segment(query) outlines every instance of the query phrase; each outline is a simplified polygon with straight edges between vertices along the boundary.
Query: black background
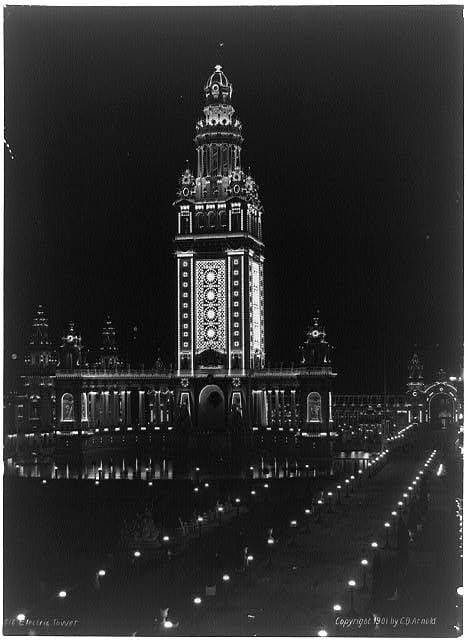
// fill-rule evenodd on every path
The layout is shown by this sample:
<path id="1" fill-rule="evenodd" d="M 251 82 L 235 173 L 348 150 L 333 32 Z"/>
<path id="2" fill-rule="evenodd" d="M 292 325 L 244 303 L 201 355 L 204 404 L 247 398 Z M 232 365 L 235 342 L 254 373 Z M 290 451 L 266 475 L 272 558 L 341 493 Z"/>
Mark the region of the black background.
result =
<path id="1" fill-rule="evenodd" d="M 137 326 L 142 359 L 151 367 L 158 347 L 167 364 L 174 360 L 175 272 L 172 241 L 177 217 L 171 206 L 186 157 L 195 169 L 194 126 L 203 106 L 203 86 L 214 65 L 220 62 L 234 87 L 233 103 L 244 126 L 243 168 L 251 167 L 265 207 L 265 326 L 268 362 L 298 361 L 298 348 L 314 310 L 319 307 L 334 351 L 338 391 L 365 392 L 382 391 L 384 346 L 389 389 L 402 389 L 414 343 L 420 346 L 429 371 L 443 367 L 458 376 L 462 353 L 463 41 L 462 6 L 420 7 L 81 8 L 9 7 L 5 9 L 5 130 L 14 158 L 5 149 L 5 350 L 7 385 L 14 372 L 12 353 L 22 354 L 36 304 L 46 306 L 52 336 L 57 343 L 69 318 L 79 322 L 85 346 L 96 346 L 106 313 L 112 314 L 124 350 L 128 334 Z"/>

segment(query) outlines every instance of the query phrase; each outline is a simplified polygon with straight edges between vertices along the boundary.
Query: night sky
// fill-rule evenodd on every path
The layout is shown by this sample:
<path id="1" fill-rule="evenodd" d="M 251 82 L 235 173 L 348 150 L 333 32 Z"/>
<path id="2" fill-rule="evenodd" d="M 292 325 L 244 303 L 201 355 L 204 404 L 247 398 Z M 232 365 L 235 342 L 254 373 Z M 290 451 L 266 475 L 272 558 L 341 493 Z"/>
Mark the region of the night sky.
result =
<path id="1" fill-rule="evenodd" d="M 11 151 L 5 148 L 5 352 L 7 385 L 13 374 L 12 352 L 22 355 L 36 304 L 43 303 L 49 318 L 51 335 L 58 344 L 69 318 L 78 321 L 86 347 L 97 347 L 106 315 L 113 317 L 124 352 L 130 329 L 135 325 L 146 367 L 154 364 L 158 346 L 166 363 L 174 362 L 176 286 L 172 239 L 176 230 L 175 196 L 178 178 L 188 159 L 195 170 L 194 125 L 203 107 L 203 86 L 214 65 L 220 63 L 234 87 L 233 103 L 244 126 L 243 166 L 257 179 L 264 207 L 266 360 L 272 363 L 298 361 L 298 348 L 314 310 L 319 307 L 332 346 L 338 392 L 362 393 L 382 391 L 384 348 L 388 390 L 404 390 L 408 359 L 416 343 L 425 359 L 428 378 L 439 366 L 458 376 L 462 358 L 463 162 L 463 26 L 461 6 L 420 7 L 85 8 L 9 7 L 5 9 L 5 132 Z"/>

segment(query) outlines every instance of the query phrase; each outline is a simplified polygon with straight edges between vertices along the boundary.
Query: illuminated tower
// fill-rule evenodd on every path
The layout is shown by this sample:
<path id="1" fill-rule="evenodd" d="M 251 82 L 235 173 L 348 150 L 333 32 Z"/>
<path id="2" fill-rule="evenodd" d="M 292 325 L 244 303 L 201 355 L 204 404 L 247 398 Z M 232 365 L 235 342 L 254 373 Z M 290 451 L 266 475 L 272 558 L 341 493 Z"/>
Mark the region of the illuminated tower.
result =
<path id="1" fill-rule="evenodd" d="M 241 166 L 242 128 L 231 103 L 232 86 L 218 64 L 204 87 L 205 103 L 202 117 L 196 125 L 197 173 L 195 177 L 188 167 L 181 177 L 176 202 L 178 231 L 175 239 L 178 289 L 177 304 L 178 329 L 177 338 L 177 369 L 182 373 L 189 374 L 201 369 L 220 369 L 240 374 L 250 369 L 263 368 L 265 359 L 264 344 L 264 306 L 262 221 L 263 209 L 259 199 L 257 186 L 250 174 L 243 171 Z"/>

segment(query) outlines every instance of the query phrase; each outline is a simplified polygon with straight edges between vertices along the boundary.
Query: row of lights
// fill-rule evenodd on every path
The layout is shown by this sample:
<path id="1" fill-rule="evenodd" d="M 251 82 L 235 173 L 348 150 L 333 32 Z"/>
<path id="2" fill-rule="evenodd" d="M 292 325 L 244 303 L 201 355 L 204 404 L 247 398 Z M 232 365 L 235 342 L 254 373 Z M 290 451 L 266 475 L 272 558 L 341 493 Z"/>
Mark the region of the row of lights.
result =
<path id="1" fill-rule="evenodd" d="M 375 458 L 369 462 L 368 467 L 368 469 L 369 477 L 372 472 L 373 468 L 375 469 L 380 463 L 385 462 L 385 458 L 386 458 L 390 450 L 386 449 Z"/>
<path id="2" fill-rule="evenodd" d="M 360 562 L 362 570 L 362 591 L 368 591 L 366 573 L 369 562 L 367 558 L 362 558 Z M 353 591 L 357 584 L 355 579 L 352 578 L 348 580 L 347 584 L 350 590 L 350 607 L 351 613 L 353 613 L 354 605 L 354 591 Z M 408 486 L 408 491 L 412 492 L 424 473 L 423 469 L 419 471 L 411 485 Z M 384 524 L 386 535 L 386 540 L 384 548 L 388 548 L 389 546 L 388 536 L 391 525 L 387 520 Z M 436 450 L 433 451 L 424 464 L 424 467 L 428 467 L 436 453 Z M 332 608 L 335 613 L 342 611 L 342 605 L 338 603 L 335 603 Z M 316 633 L 320 637 L 325 637 L 329 635 L 326 629 L 321 629 Z M 377 541 L 372 541 L 370 545 L 374 552 L 380 547 Z M 397 504 L 400 514 L 403 506 L 403 501 L 399 500 Z M 391 513 L 393 519 L 395 519 L 397 515 L 397 511 L 393 510 Z M 405 506 L 408 495 L 405 491 L 402 495 L 405 501 Z"/>

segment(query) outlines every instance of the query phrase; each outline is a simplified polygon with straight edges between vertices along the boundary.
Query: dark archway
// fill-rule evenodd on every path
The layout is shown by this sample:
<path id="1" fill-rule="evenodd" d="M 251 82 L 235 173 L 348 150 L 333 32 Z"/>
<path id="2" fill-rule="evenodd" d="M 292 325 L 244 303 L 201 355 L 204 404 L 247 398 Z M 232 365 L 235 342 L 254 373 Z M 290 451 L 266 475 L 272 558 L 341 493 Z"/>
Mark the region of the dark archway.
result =
<path id="1" fill-rule="evenodd" d="M 225 399 L 223 391 L 216 385 L 207 385 L 202 390 L 199 397 L 198 418 L 198 427 L 201 429 L 220 430 L 224 430 L 226 426 Z"/>

